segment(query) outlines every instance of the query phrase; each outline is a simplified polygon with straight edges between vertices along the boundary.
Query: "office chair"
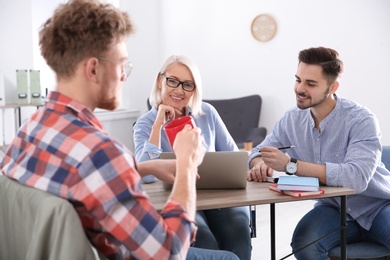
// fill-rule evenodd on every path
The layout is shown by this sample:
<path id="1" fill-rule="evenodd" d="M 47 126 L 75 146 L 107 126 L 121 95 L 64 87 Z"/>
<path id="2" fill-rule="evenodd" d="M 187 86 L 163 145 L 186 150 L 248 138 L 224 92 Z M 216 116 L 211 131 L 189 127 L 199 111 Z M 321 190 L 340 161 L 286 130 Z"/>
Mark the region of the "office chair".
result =
<path id="1" fill-rule="evenodd" d="M 389 249 L 382 245 L 370 242 L 360 242 L 354 243 L 347 244 L 347 257 L 350 258 L 358 259 L 373 258 L 377 258 L 386 256 L 390 256 L 390 249 Z M 387 169 L 390 169 L 390 146 L 383 146 L 382 153 L 382 161 L 385 165 Z M 340 245 L 330 250 L 328 255 L 333 256 L 340 257 Z"/>
<path id="2" fill-rule="evenodd" d="M 267 132 L 267 128 L 259 126 L 262 102 L 260 95 L 250 95 L 244 97 L 229 99 L 212 100 L 210 99 L 204 101 L 215 107 L 222 119 L 231 135 L 239 148 L 244 148 L 244 142 L 252 142 L 253 146 L 260 144 L 265 139 Z"/>
<path id="3" fill-rule="evenodd" d="M 88 260 L 103 259 L 91 245 L 88 240 L 82 226 L 79 218 L 73 206 L 66 200 L 40 190 L 25 186 L 6 176 L 0 174 L 0 259 L 28 259 L 32 260 L 39 259 L 59 260 L 78 259 L 84 259 Z"/>

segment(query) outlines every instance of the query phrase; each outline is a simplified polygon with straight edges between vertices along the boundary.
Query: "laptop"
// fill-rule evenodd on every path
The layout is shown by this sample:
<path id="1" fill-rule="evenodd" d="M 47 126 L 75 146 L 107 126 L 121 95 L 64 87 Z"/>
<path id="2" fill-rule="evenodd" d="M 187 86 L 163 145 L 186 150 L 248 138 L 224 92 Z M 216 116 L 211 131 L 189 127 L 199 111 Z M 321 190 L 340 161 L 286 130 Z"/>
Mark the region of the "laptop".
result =
<path id="1" fill-rule="evenodd" d="M 198 189 L 245 189 L 247 184 L 248 158 L 248 153 L 245 151 L 221 151 L 217 152 L 206 152 L 202 162 L 198 167 L 198 173 L 201 178 L 197 180 L 196 187 Z M 161 159 L 175 159 L 175 154 L 171 152 L 163 152 L 160 156 Z M 172 188 L 172 184 L 163 183 L 164 188 L 168 190 Z"/>

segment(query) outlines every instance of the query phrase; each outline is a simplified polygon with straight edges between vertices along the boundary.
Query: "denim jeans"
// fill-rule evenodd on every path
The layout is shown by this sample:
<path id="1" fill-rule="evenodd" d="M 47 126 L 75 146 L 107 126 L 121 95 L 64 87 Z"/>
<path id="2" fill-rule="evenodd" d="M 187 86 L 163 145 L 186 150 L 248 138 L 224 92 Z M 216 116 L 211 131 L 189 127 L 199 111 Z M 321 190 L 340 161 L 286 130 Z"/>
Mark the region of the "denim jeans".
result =
<path id="1" fill-rule="evenodd" d="M 306 214 L 300 221 L 294 231 L 291 245 L 294 252 L 297 250 L 335 230 L 337 231 L 304 249 L 295 253 L 295 257 L 299 260 L 314 259 L 318 260 L 329 259 L 327 252 L 334 247 L 341 244 L 339 226 L 340 228 L 340 213 L 339 209 L 329 206 L 322 205 L 316 207 Z M 347 237 L 347 243 L 362 241 L 370 241 L 382 244 L 390 248 L 390 203 L 379 212 L 379 213 L 373 221 L 371 229 L 367 231 L 361 227 L 356 221 L 347 221 L 347 227 L 346 231 Z"/>
<path id="2" fill-rule="evenodd" d="M 186 260 L 239 260 L 239 258 L 233 253 L 228 251 L 218 250 L 203 249 L 201 248 L 190 247 L 187 255 Z"/>
<path id="3" fill-rule="evenodd" d="M 197 211 L 196 218 L 198 229 L 195 244 L 194 242 L 193 247 L 217 250 L 226 250 L 234 253 L 242 260 L 251 260 L 251 248 L 252 250 L 249 223 L 249 209 L 248 205 L 243 207 L 237 207 L 211 210 Z"/>

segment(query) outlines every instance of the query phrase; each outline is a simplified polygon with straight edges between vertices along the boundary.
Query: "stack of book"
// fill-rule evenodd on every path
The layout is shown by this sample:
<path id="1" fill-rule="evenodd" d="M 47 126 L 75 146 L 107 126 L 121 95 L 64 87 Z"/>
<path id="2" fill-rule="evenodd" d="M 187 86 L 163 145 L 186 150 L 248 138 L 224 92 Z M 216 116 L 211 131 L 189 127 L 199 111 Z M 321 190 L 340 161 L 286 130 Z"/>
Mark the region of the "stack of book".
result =
<path id="1" fill-rule="evenodd" d="M 324 194 L 324 190 L 320 189 L 318 177 L 289 176 L 279 176 L 278 182 L 270 184 L 269 189 L 280 193 L 295 197 L 313 196 L 316 195 Z"/>

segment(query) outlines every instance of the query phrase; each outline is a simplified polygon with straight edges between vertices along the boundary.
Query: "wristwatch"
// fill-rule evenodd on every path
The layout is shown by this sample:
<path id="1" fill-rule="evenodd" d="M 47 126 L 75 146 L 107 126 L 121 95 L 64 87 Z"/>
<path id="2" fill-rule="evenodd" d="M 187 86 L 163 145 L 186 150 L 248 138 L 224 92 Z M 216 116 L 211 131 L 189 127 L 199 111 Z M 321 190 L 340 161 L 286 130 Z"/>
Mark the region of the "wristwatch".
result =
<path id="1" fill-rule="evenodd" d="M 292 158 L 291 157 L 290 162 L 287 163 L 286 168 L 286 174 L 290 175 L 294 175 L 297 171 L 297 159 Z"/>

